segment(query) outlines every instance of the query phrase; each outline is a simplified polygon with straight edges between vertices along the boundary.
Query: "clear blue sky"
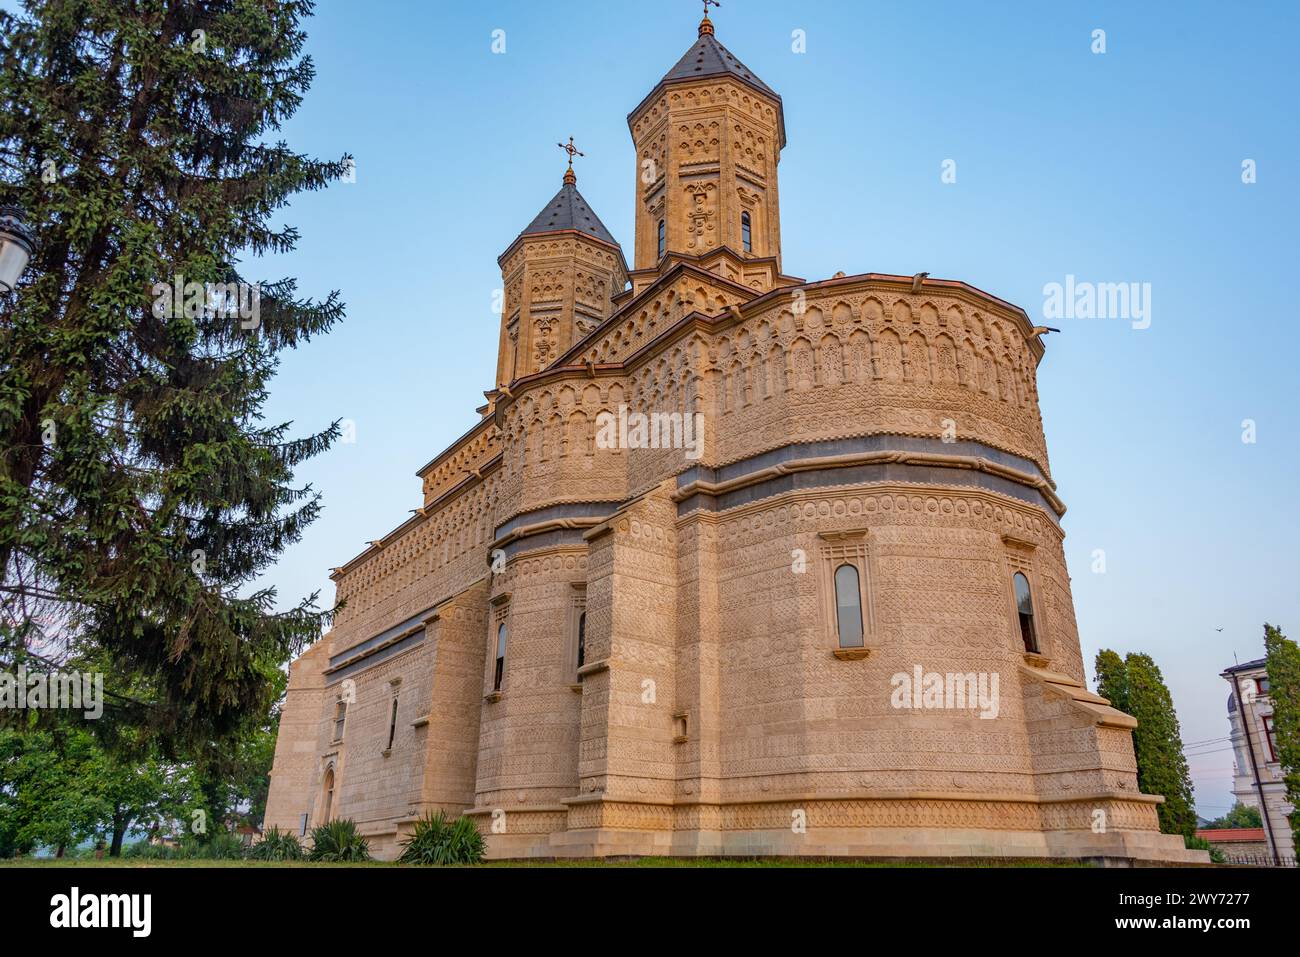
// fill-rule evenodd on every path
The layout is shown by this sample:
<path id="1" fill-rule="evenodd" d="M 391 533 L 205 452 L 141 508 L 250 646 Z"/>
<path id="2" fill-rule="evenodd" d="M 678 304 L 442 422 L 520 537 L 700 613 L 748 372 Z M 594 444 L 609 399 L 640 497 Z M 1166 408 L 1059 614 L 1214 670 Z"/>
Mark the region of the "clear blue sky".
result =
<path id="1" fill-rule="evenodd" d="M 1262 655 L 1262 621 L 1273 621 L 1300 639 L 1300 563 L 1297 559 L 1297 238 L 1297 4 L 788 2 L 728 0 L 713 14 L 719 40 L 784 98 L 789 142 L 780 164 L 784 271 L 810 279 L 872 271 L 961 279 L 1019 305 L 1041 322 L 1044 283 L 1079 280 L 1152 284 L 1152 326 L 1141 331 L 1120 320 L 1061 320 L 1038 373 L 1053 474 L 1068 508 L 1066 548 L 1086 662 L 1102 647 L 1151 652 L 1170 683 L 1187 743 L 1227 736 L 1223 666 Z M 356 421 L 357 444 L 340 445 L 299 472 L 325 493 L 325 514 L 269 576 L 286 605 L 318 587 L 332 601 L 327 571 L 403 520 L 421 497 L 414 471 L 470 426 L 495 369 L 497 257 L 559 187 L 564 164 L 556 143 L 572 134 L 588 157 L 578 160 L 579 189 L 631 255 L 634 157 L 625 116 L 696 39 L 697 0 L 473 3 L 324 0 L 307 27 L 318 80 L 284 134 L 296 149 L 321 156 L 356 155 L 358 181 L 297 200 L 287 216 L 303 233 L 297 252 L 248 273 L 297 276 L 306 294 L 342 290 L 350 316 L 336 331 L 286 358 L 268 412 L 313 430 L 338 417 Z M 1200 813 L 1214 817 L 1229 806 L 1231 755 L 1223 741 L 1189 749 Z M 1240 163 L 1257 160 L 1258 183 L 1243 185 Z M 943 160 L 957 161 L 957 183 L 940 183 Z M 1093 29 L 1106 30 L 1107 53 L 1090 52 Z M 1243 445 L 1241 421 L 1256 421 L 1259 441 Z M 506 54 L 491 53 L 491 31 L 506 30 Z M 806 30 L 807 53 L 791 52 L 792 30 Z M 1095 548 L 1106 550 L 1106 574 L 1090 571 Z"/>

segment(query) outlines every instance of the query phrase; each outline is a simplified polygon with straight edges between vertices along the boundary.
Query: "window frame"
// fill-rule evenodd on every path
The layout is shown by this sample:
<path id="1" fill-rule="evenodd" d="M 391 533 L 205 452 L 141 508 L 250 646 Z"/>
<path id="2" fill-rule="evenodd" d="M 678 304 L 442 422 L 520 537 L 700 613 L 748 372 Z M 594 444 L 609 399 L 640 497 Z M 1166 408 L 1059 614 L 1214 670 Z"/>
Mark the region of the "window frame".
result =
<path id="1" fill-rule="evenodd" d="M 1273 725 L 1273 714 L 1269 714 L 1260 716 L 1263 733 L 1263 737 L 1269 751 L 1269 763 L 1277 763 L 1279 759 L 1277 753 L 1275 739 L 1275 733 Z"/>
<path id="2" fill-rule="evenodd" d="M 565 662 L 565 671 L 570 677 L 569 685 L 572 690 L 579 691 L 582 677 L 581 671 L 587 662 L 584 658 L 580 660 L 579 651 L 586 651 L 585 637 L 586 607 L 586 593 L 587 581 L 570 581 L 571 592 L 569 602 L 567 639 L 564 644 Z"/>
<path id="3" fill-rule="evenodd" d="M 823 640 L 835 656 L 850 659 L 867 657 L 875 646 L 877 630 L 874 587 L 875 579 L 874 557 L 868 531 L 864 530 L 818 533 L 819 544 L 817 562 L 818 583 L 822 594 Z M 857 572 L 858 599 L 861 612 L 862 634 L 861 644 L 844 646 L 840 642 L 838 608 L 838 594 L 835 577 L 839 569 L 848 564 Z"/>
<path id="4" fill-rule="evenodd" d="M 835 630 L 838 647 L 845 650 L 865 647 L 866 632 L 861 572 L 853 562 L 845 560 L 836 564 L 832 573 L 836 611 Z M 851 587 L 852 597 L 856 599 L 856 606 L 858 630 L 857 641 L 846 643 L 846 637 L 843 631 L 844 622 L 841 617 L 841 609 L 847 607 L 841 601 L 841 572 L 846 570 L 852 573 L 853 583 Z"/>
<path id="5" fill-rule="evenodd" d="M 744 210 L 741 214 L 741 231 L 742 251 L 749 253 L 753 253 L 753 231 L 752 216 L 749 210 Z"/>
<path id="6" fill-rule="evenodd" d="M 1010 632 L 1015 648 L 1022 654 L 1045 662 L 1050 661 L 1051 642 L 1040 595 L 1041 585 L 1037 575 L 1033 559 L 1036 547 L 1030 543 L 1004 536 L 1005 556 L 1005 573 L 1003 583 L 1008 604 Z M 1029 651 L 1024 646 L 1018 603 L 1015 591 L 1015 576 L 1018 572 L 1023 574 L 1029 587 L 1036 651 Z"/>
<path id="7" fill-rule="evenodd" d="M 334 799 L 338 785 L 338 776 L 335 763 L 331 760 L 326 766 L 322 779 L 321 786 L 322 814 L 321 824 L 328 824 L 332 818 Z"/>
<path id="8" fill-rule="evenodd" d="M 348 709 L 348 703 L 346 699 L 341 696 L 336 699 L 336 711 L 334 721 L 334 733 L 333 744 L 341 743 L 344 739 Z"/>
<path id="9" fill-rule="evenodd" d="M 510 628 L 510 592 L 503 592 L 489 600 L 490 611 L 486 633 L 483 687 L 484 698 L 489 701 L 500 700 L 505 688 L 506 662 L 509 656 Z M 500 683 L 496 683 L 496 666 L 498 641 L 502 624 L 506 626 L 506 654 L 502 657 L 501 678 Z"/>
<path id="10" fill-rule="evenodd" d="M 579 672 L 585 664 L 585 654 L 586 644 L 585 640 L 586 624 L 586 612 L 585 609 L 579 612 L 576 637 L 577 646 L 576 649 L 576 667 Z M 581 676 L 579 673 L 579 681 Z"/>
<path id="11" fill-rule="evenodd" d="M 1024 653 L 1038 655 L 1043 653 L 1038 624 L 1037 603 L 1035 597 L 1035 588 L 1027 573 L 1021 569 L 1014 569 L 1011 575 L 1012 598 L 1015 609 L 1015 625 Z M 1033 647 L 1029 647 L 1025 640 L 1025 624 L 1023 620 L 1024 614 L 1020 609 L 1020 601 L 1016 585 L 1017 579 L 1023 579 L 1028 595 L 1030 607 L 1028 614 L 1030 635 Z"/>
<path id="12" fill-rule="evenodd" d="M 497 623 L 494 641 L 493 668 L 493 692 L 501 692 L 504 680 L 504 672 L 509 636 L 509 629 L 507 624 L 504 620 Z"/>
<path id="13" fill-rule="evenodd" d="M 388 738 L 385 753 L 391 752 L 395 744 L 400 694 L 395 693 L 391 697 L 391 702 L 389 712 L 390 722 Z"/>

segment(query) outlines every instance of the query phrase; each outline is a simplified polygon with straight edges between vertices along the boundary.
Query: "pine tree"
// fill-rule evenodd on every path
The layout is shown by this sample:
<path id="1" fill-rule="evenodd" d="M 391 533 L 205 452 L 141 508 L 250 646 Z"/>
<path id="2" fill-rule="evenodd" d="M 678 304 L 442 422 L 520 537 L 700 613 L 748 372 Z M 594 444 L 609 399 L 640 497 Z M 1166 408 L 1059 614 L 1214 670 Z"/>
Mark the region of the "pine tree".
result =
<path id="1" fill-rule="evenodd" d="M 1129 653 L 1123 660 L 1114 650 L 1102 649 L 1095 659 L 1098 694 L 1108 699 L 1113 707 L 1137 718 L 1138 726 L 1133 735 L 1139 790 L 1144 793 L 1163 795 L 1166 800 L 1157 810 L 1162 832 L 1194 837 L 1196 826 L 1192 782 L 1183 750 L 1179 725 L 1171 696 L 1158 668 L 1149 655 Z"/>
<path id="2" fill-rule="evenodd" d="M 1111 706 L 1123 712 L 1128 712 L 1128 698 L 1126 669 L 1123 661 L 1117 653 L 1108 649 L 1103 649 L 1096 654 L 1095 667 L 1097 683 L 1097 693 L 1110 701 Z"/>
<path id="3" fill-rule="evenodd" d="M 147 676 L 158 693 L 138 711 L 164 742 L 210 744 L 271 709 L 276 671 L 301 646 L 319 635 L 323 616 L 312 597 L 278 614 L 273 590 L 254 588 L 256 579 L 319 513 L 319 495 L 293 482 L 293 469 L 337 438 L 338 425 L 294 438 L 288 424 L 265 424 L 261 411 L 281 353 L 329 330 L 344 314 L 336 292 L 319 301 L 299 298 L 293 278 L 255 285 L 242 274 L 240 257 L 291 251 L 298 233 L 272 220 L 297 192 L 322 188 L 345 173 L 349 160 L 318 162 L 269 139 L 298 106 L 314 75 L 300 24 L 312 12 L 313 0 L 26 0 L 19 15 L 0 13 L 0 203 L 23 207 L 38 244 L 18 291 L 0 297 L 0 598 L 10 615 L 0 665 L 23 653 L 14 608 L 41 599 L 71 610 L 80 638 L 111 656 L 113 677 Z"/>
<path id="4" fill-rule="evenodd" d="M 1279 628 L 1265 623 L 1266 668 L 1269 682 L 1269 695 L 1272 705 L 1273 728 L 1278 758 L 1282 768 L 1287 801 L 1296 809 L 1289 815 L 1298 859 L 1300 861 L 1300 648 L 1295 641 L 1286 638 Z"/>
<path id="5" fill-rule="evenodd" d="M 1139 723 L 1133 734 L 1140 792 L 1165 796 L 1165 801 L 1157 809 L 1162 832 L 1194 837 L 1196 826 L 1192 783 L 1182 744 L 1179 724 L 1170 693 L 1159 669 L 1148 654 L 1129 653 L 1125 658 L 1124 667 L 1128 711 Z"/>

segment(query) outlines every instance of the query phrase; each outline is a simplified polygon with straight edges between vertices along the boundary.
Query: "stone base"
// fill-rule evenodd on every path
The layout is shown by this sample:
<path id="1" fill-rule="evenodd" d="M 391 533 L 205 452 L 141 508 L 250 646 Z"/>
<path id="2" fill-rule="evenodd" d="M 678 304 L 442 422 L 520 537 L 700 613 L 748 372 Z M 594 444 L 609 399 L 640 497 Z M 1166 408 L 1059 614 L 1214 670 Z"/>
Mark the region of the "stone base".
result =
<path id="1" fill-rule="evenodd" d="M 506 830 L 494 834 L 489 809 L 471 809 L 485 834 L 489 859 L 546 859 L 659 856 L 913 858 L 958 859 L 1081 859 L 1122 866 L 1145 864 L 1208 865 L 1208 852 L 1186 849 L 1180 836 L 1162 834 L 1153 827 L 1155 799 L 1132 794 L 1120 796 L 1098 795 L 1084 801 L 1054 802 L 988 796 L 953 800 L 930 795 L 866 800 L 825 800 L 685 808 L 583 799 L 567 806 L 569 827 L 557 827 L 564 806 L 512 810 L 499 815 Z M 603 820 L 672 820 L 674 813 L 725 821 L 785 818 L 787 806 L 798 802 L 816 809 L 801 832 L 789 827 L 688 827 L 603 826 Z M 1088 820 L 1089 809 L 1099 805 L 1112 807 L 1127 825 L 1098 833 L 1085 826 L 1026 829 L 1023 822 L 1039 817 L 1075 822 Z M 848 817 L 855 823 L 818 825 L 818 821 Z M 962 821 L 954 827 L 932 823 L 937 817 Z M 899 826 L 898 820 L 918 820 L 917 826 Z M 1015 821 L 1019 826 L 997 826 L 997 822 Z M 870 820 L 889 817 L 888 826 Z"/>
<path id="2" fill-rule="evenodd" d="M 698 857 L 833 857 L 887 859 L 933 858 L 937 859 L 1083 859 L 1114 866 L 1145 864 L 1202 865 L 1210 863 L 1207 852 L 1185 849 L 1181 837 L 1147 832 L 1113 832 L 1106 835 L 1072 832 L 1035 832 L 868 829 L 829 829 L 798 835 L 783 831 L 695 831 L 677 832 L 598 829 L 560 832 L 548 835 L 488 835 L 488 859 L 550 859 L 663 856 Z"/>

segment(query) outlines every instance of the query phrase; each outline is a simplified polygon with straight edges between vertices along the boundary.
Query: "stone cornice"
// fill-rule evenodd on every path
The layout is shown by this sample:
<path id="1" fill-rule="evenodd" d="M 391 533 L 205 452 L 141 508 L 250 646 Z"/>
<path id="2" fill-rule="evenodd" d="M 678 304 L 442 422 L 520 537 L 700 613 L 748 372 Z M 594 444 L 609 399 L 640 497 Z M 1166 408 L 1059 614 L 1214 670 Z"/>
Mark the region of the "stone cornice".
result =
<path id="1" fill-rule="evenodd" d="M 718 74 L 707 76 L 695 77 L 667 78 L 660 80 L 656 85 L 628 115 L 627 119 L 629 130 L 634 132 L 637 117 L 670 87 L 689 85 L 711 87 L 721 83 L 731 82 L 774 104 L 776 109 L 777 123 L 777 131 L 780 138 L 780 148 L 784 149 L 787 143 L 782 100 L 780 96 L 740 77 L 732 74 Z M 716 109 L 716 104 L 701 104 L 697 109 Z"/>
<path id="2" fill-rule="evenodd" d="M 503 253 L 497 259 L 499 268 L 517 247 L 532 240 L 548 240 L 561 237 L 580 239 L 600 248 L 612 251 L 616 254 L 625 275 L 628 271 L 626 259 L 621 247 L 617 243 L 612 244 L 588 233 L 575 229 L 563 229 L 542 232 L 522 233 L 516 237 Z"/>
<path id="3" fill-rule="evenodd" d="M 672 492 L 673 501 L 679 503 L 697 494 L 718 495 L 778 477 L 807 471 L 877 464 L 897 464 L 968 469 L 1002 477 L 1040 492 L 1060 517 L 1064 515 L 1066 507 L 1047 480 L 1042 477 L 992 461 L 980 456 L 894 451 L 867 452 L 806 458 L 773 465 L 725 481 L 715 482 L 696 480 Z"/>
<path id="4" fill-rule="evenodd" d="M 331 571 L 330 578 L 336 582 L 367 560 L 426 521 L 432 518 L 456 498 L 478 485 L 490 474 L 498 469 L 502 463 L 504 453 L 499 452 L 480 468 L 477 475 L 471 474 L 457 484 L 448 489 L 437 498 L 385 535 L 378 539 L 365 550 Z M 457 444 L 449 449 L 448 453 L 453 452 L 463 445 L 467 437 L 463 437 Z"/>
<path id="5" fill-rule="evenodd" d="M 451 456 L 490 425 L 494 423 L 490 417 L 480 418 L 480 420 L 436 456 L 416 471 L 416 476 L 423 479 L 427 473 L 431 471 Z"/>
<path id="6" fill-rule="evenodd" d="M 998 492 L 979 488 L 955 488 L 948 492 L 947 487 L 930 482 L 912 482 L 889 480 L 848 486 L 819 487 L 794 489 L 775 496 L 754 500 L 721 512 L 702 510 L 693 510 L 679 515 L 674 526 L 678 528 L 697 523 L 714 527 L 785 504 L 823 500 L 829 496 L 849 492 L 862 495 L 899 496 L 912 497 L 923 493 L 931 497 L 951 496 L 980 501 L 990 507 L 1019 510 L 1023 514 L 1039 514 L 1049 517 L 1043 528 L 1051 530 L 1058 541 L 1064 541 L 1064 529 L 1049 516 L 1043 508 Z"/>
<path id="7" fill-rule="evenodd" d="M 606 520 L 602 517 L 570 517 L 543 521 L 521 526 L 498 538 L 489 545 L 489 552 L 501 549 L 518 540 L 557 530 L 588 530 L 601 524 Z"/>

